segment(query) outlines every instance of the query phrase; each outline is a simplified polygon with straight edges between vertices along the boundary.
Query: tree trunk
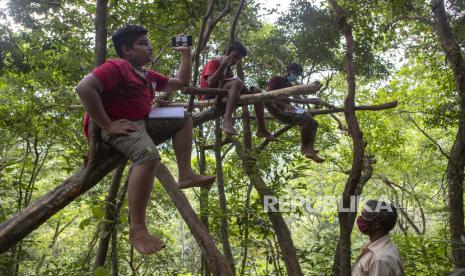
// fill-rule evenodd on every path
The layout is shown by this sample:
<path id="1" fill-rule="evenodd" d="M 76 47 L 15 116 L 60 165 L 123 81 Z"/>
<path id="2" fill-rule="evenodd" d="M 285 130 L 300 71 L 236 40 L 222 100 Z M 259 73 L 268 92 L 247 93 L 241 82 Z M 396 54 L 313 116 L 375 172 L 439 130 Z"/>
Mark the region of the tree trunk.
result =
<path id="1" fill-rule="evenodd" d="M 97 267 L 104 266 L 109 246 L 110 239 L 117 220 L 116 213 L 116 199 L 121 182 L 122 176 L 127 163 L 126 161 L 113 171 L 112 181 L 110 186 L 106 201 L 105 221 L 102 227 L 101 235 L 98 249 L 97 250 L 94 266 L 94 272 Z"/>
<path id="2" fill-rule="evenodd" d="M 336 0 L 330 0 L 333 10 L 336 15 L 340 29 L 345 36 L 346 44 L 346 52 L 345 57 L 348 91 L 344 104 L 344 113 L 345 117 L 353 143 L 353 151 L 352 168 L 348 177 L 342 197 L 342 207 L 346 208 L 350 207 L 351 196 L 356 195 L 358 185 L 361 177 L 365 150 L 363 136 L 358 123 L 355 112 L 355 95 L 356 89 L 355 74 L 353 60 L 353 42 L 352 28 L 349 24 L 343 9 L 338 5 Z M 340 255 L 339 260 L 340 266 L 340 270 L 339 275 L 351 275 L 351 234 L 356 213 L 349 211 L 339 211 L 340 235 L 339 245 Z"/>
<path id="3" fill-rule="evenodd" d="M 228 219 L 229 216 L 227 206 L 227 202 L 225 193 L 224 188 L 224 181 L 221 150 L 222 144 L 222 136 L 221 121 L 221 117 L 217 117 L 215 124 L 215 153 L 216 171 L 219 199 L 221 211 L 220 228 L 220 234 L 223 248 L 223 252 L 235 276 L 235 264 L 233 256 L 231 251 L 231 247 L 229 242 Z"/>
<path id="4" fill-rule="evenodd" d="M 200 207 L 200 217 L 202 222 L 205 226 L 209 232 L 209 219 L 208 215 L 209 203 L 209 192 L 211 187 L 202 187 L 200 193 L 200 197 L 199 201 Z M 202 126 L 199 126 L 200 135 L 201 140 L 199 142 L 197 139 L 198 150 L 198 154 L 199 173 L 202 175 L 206 175 L 206 152 L 203 132 L 204 130 Z M 201 264 L 201 274 L 204 276 L 210 276 L 211 273 L 206 262 L 205 256 L 202 253 Z"/>
<path id="5" fill-rule="evenodd" d="M 95 59 L 94 63 L 95 67 L 96 67 L 104 63 L 107 55 L 107 29 L 108 7 L 108 0 L 97 0 L 96 3 L 95 27 Z"/>
<path id="6" fill-rule="evenodd" d="M 65 182 L 37 200 L 32 204 L 18 213 L 16 215 L 0 224 L 0 253 L 3 253 L 31 232 L 57 212 L 66 206 L 77 197 L 84 193 L 96 184 L 107 174 L 117 166 L 123 162 L 123 157 L 115 150 L 104 145 L 105 150 L 97 161 L 102 161 L 97 163 L 90 162 L 86 165 L 80 167 L 76 173 L 64 181 Z"/>
<path id="7" fill-rule="evenodd" d="M 212 271 L 214 275 L 233 275 L 228 262 L 216 247 L 214 243 L 213 238 L 200 220 L 195 212 L 192 208 L 184 194 L 184 193 L 177 188 L 177 184 L 173 177 L 164 164 L 160 164 L 157 170 L 156 176 L 163 186 L 188 226 L 199 245 L 201 250 L 205 257 L 209 267 Z"/>
<path id="8" fill-rule="evenodd" d="M 297 256 L 296 250 L 292 240 L 290 231 L 286 224 L 280 212 L 266 212 L 272 224 L 275 234 L 278 239 L 278 243 L 281 249 L 283 259 L 285 263 L 288 275 L 292 275 L 294 276 L 303 275 Z M 267 187 L 260 175 L 254 158 L 246 155 L 241 143 L 236 142 L 236 150 L 241 159 L 242 165 L 251 182 L 259 194 L 260 195 L 261 203 L 264 204 L 264 197 L 275 197 L 274 193 Z"/>
<path id="9" fill-rule="evenodd" d="M 364 187 L 366 183 L 370 180 L 373 174 L 373 170 L 374 170 L 373 166 L 376 162 L 373 156 L 367 156 L 366 154 L 364 162 L 364 167 L 362 175 L 359 183 L 356 188 L 355 195 L 357 197 L 361 195 Z M 340 251 L 341 245 L 341 240 L 339 240 L 334 258 L 332 270 L 332 275 L 339 275 L 341 272 L 341 249 Z M 348 222 L 352 230 L 356 217 L 356 213 L 354 212 L 349 213 L 349 217 Z"/>
<path id="10" fill-rule="evenodd" d="M 447 20 L 447 14 L 442 0 L 432 0 L 431 3 L 434 20 L 434 28 L 446 55 L 447 59 L 454 74 L 458 96 L 459 108 L 458 129 L 454 143 L 452 147 L 446 173 L 448 185 L 448 194 L 449 224 L 452 248 L 452 257 L 455 268 L 465 268 L 465 248 L 464 209 L 463 195 L 464 191 L 463 186 L 465 159 L 465 61 L 461 50 L 456 40 L 453 32 Z"/>
<path id="11" fill-rule="evenodd" d="M 250 200 L 250 196 L 253 188 L 252 183 L 249 183 L 247 190 L 246 196 L 245 213 L 243 219 L 244 234 L 242 241 L 242 259 L 240 273 L 241 276 L 245 276 L 245 269 L 247 262 L 248 253 L 249 233 L 249 218 Z M 251 149 L 252 147 L 250 119 L 250 113 L 248 109 L 248 105 L 243 105 L 242 108 L 243 135 L 244 139 L 244 144 L 246 149 Z M 243 64 L 239 63 L 238 71 L 242 73 L 242 65 Z"/>

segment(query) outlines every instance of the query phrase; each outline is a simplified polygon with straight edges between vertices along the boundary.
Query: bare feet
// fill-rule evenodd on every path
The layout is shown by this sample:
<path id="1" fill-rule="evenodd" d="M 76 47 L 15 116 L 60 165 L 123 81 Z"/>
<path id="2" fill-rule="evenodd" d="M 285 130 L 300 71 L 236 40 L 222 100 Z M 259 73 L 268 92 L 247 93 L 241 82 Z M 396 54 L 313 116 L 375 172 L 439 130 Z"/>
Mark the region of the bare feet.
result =
<path id="1" fill-rule="evenodd" d="M 319 156 L 318 157 L 317 151 L 313 149 L 310 149 L 303 152 L 303 154 L 305 157 L 310 159 L 318 163 L 321 163 L 325 161 L 324 159 Z"/>
<path id="2" fill-rule="evenodd" d="M 211 185 L 212 185 L 215 180 L 216 176 L 207 176 L 195 174 L 192 175 L 192 176 L 181 179 L 179 179 L 178 184 L 178 188 L 181 189 L 189 188 L 194 187 L 207 187 Z"/>
<path id="3" fill-rule="evenodd" d="M 226 122 L 224 119 L 223 123 L 223 127 L 222 128 L 225 133 L 229 136 L 233 136 L 238 135 L 238 133 L 236 129 L 235 130 L 231 122 Z"/>
<path id="4" fill-rule="evenodd" d="M 147 255 L 157 252 L 166 247 L 165 243 L 158 238 L 152 235 L 145 229 L 141 229 L 137 230 L 133 229 L 130 229 L 129 238 L 130 243 L 140 254 Z"/>
<path id="5" fill-rule="evenodd" d="M 256 135 L 258 137 L 266 138 L 267 139 L 273 141 L 277 140 L 277 138 L 267 130 L 266 129 L 264 130 L 257 130 Z"/>

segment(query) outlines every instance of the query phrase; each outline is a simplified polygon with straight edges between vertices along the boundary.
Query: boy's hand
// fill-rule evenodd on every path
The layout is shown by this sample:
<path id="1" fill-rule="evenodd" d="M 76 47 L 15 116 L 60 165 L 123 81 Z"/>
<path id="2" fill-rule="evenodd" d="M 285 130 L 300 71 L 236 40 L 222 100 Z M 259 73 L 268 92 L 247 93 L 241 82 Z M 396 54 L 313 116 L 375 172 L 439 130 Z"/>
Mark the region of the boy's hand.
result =
<path id="1" fill-rule="evenodd" d="M 224 64 L 225 64 L 229 67 L 233 66 L 234 65 L 234 61 L 232 55 L 227 55 L 223 60 Z"/>
<path id="2" fill-rule="evenodd" d="M 138 131 L 140 130 L 138 126 L 132 122 L 128 120 L 124 119 L 118 119 L 120 120 L 112 121 L 111 123 L 107 129 L 103 129 L 107 132 L 111 134 L 122 135 L 129 135 L 129 132 L 133 132 Z"/>
<path id="3" fill-rule="evenodd" d="M 295 112 L 295 108 L 292 106 L 289 105 L 284 107 L 284 111 L 289 113 L 293 113 Z"/>
<path id="4" fill-rule="evenodd" d="M 159 99 L 155 99 L 154 101 L 157 105 L 157 106 L 161 107 L 165 107 L 166 106 L 170 103 L 171 103 L 171 101 L 161 98 L 157 98 Z"/>
<path id="5" fill-rule="evenodd" d="M 179 51 L 183 53 L 191 53 L 192 51 L 192 46 L 181 46 L 177 47 L 173 47 L 174 50 Z"/>

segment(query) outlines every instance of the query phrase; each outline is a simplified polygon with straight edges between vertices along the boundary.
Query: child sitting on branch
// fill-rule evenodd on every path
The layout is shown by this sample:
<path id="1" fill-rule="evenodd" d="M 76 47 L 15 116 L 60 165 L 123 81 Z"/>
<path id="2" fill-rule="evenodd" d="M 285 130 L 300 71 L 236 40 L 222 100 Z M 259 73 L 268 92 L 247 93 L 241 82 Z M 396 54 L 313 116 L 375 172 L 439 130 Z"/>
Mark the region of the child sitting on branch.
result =
<path id="1" fill-rule="evenodd" d="M 236 135 L 238 134 L 233 125 L 232 115 L 241 93 L 250 93 L 241 80 L 233 75 L 232 67 L 238 64 L 247 54 L 247 50 L 243 44 L 237 41 L 233 41 L 227 48 L 223 56 L 210 60 L 204 67 L 201 75 L 200 86 L 202 88 L 222 88 L 228 90 L 227 100 L 223 123 L 223 131 L 228 135 Z M 257 124 L 258 126 L 256 134 L 258 137 L 262 137 L 270 139 L 274 139 L 273 135 L 266 129 L 264 118 L 264 112 L 263 103 L 255 103 L 254 107 L 257 119 Z M 213 96 L 204 96 L 200 99 L 211 99 Z"/>
<path id="2" fill-rule="evenodd" d="M 275 101 L 265 103 L 267 110 L 276 118 L 283 123 L 288 124 L 299 124 L 301 128 L 301 153 L 307 158 L 319 163 L 324 162 L 324 159 L 317 155 L 318 151 L 314 147 L 318 124 L 311 114 L 296 106 L 291 105 L 289 100 L 283 99 L 281 100 L 273 100 Z M 303 69 L 299 64 L 293 63 L 288 65 L 287 70 L 285 75 L 272 77 L 267 84 L 266 91 L 271 91 L 293 86 L 292 83 L 297 81 L 298 76 L 302 75 Z"/>
<path id="3" fill-rule="evenodd" d="M 136 25 L 126 25 L 115 32 L 112 36 L 113 45 L 120 59 L 114 59 L 108 60 L 82 79 L 76 88 L 77 92 L 84 107 L 87 112 L 84 127 L 86 135 L 88 130 L 89 116 L 102 130 L 102 140 L 110 144 L 133 162 L 133 168 L 129 176 L 128 193 L 128 200 L 130 216 L 130 228 L 129 239 L 131 244 L 142 254 L 150 254 L 160 250 L 166 246 L 161 240 L 149 233 L 145 218 L 146 210 L 153 184 L 156 169 L 160 161 L 160 156 L 153 138 L 168 135 L 172 137 L 179 173 L 178 187 L 183 188 L 207 186 L 214 182 L 215 177 L 195 174 L 191 167 L 192 134 L 193 124 L 192 118 L 186 114 L 182 119 L 149 119 L 148 115 L 151 110 L 154 97 L 156 91 L 171 92 L 189 84 L 191 75 L 191 47 L 179 47 L 173 48 L 181 53 L 181 62 L 178 78 L 170 78 L 143 67 L 153 60 L 153 49 L 147 36 L 148 31 L 144 27 Z"/>

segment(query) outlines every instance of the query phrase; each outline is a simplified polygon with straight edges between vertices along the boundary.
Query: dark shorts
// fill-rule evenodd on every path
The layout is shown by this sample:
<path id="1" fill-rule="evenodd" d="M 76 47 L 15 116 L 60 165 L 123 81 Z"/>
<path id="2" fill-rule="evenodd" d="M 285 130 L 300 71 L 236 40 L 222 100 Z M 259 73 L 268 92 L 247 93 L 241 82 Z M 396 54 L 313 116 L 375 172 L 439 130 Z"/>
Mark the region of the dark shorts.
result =
<path id="1" fill-rule="evenodd" d="M 301 124 L 308 121 L 313 121 L 314 119 L 312 115 L 307 112 L 302 113 L 286 112 L 279 109 L 273 105 L 267 104 L 266 107 L 269 112 L 276 118 L 281 122 L 285 124 Z"/>
<path id="2" fill-rule="evenodd" d="M 183 128 L 186 123 L 190 118 L 190 115 L 185 114 L 185 117 L 181 119 L 146 119 L 133 122 L 139 126 L 140 130 L 135 132 L 130 132 L 129 135 L 112 135 L 102 130 L 102 139 L 110 144 L 127 157 L 135 164 L 142 164 L 149 161 L 161 159 L 156 146 L 168 138 L 172 137 L 176 132 Z"/>

